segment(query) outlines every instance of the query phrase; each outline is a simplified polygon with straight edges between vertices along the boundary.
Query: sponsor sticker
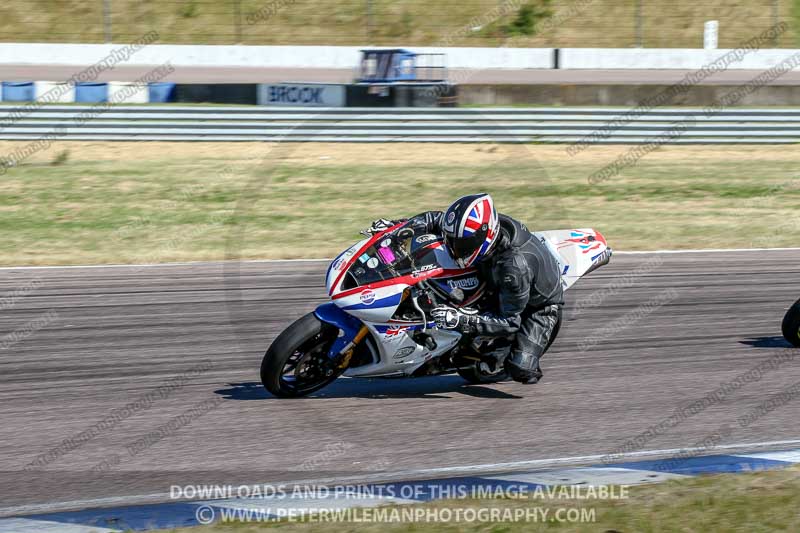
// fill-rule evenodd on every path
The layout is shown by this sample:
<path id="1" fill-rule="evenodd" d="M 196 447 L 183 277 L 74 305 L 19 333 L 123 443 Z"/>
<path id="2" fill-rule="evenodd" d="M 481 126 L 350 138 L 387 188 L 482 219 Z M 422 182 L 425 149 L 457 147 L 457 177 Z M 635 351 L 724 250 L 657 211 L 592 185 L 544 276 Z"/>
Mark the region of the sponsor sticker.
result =
<path id="1" fill-rule="evenodd" d="M 388 328 L 384 334 L 384 338 L 388 340 L 389 339 L 395 338 L 402 333 L 412 328 L 409 326 L 393 326 Z"/>
<path id="2" fill-rule="evenodd" d="M 477 277 L 473 276 L 468 278 L 454 279 L 448 280 L 448 285 L 451 289 L 455 289 L 470 290 L 478 287 L 479 281 Z"/>
<path id="3" fill-rule="evenodd" d="M 378 254 L 386 265 L 389 265 L 396 261 L 396 257 L 392 251 L 390 247 L 383 247 L 378 249 Z"/>
<path id="4" fill-rule="evenodd" d="M 437 239 L 436 235 L 430 234 L 426 234 L 420 236 L 416 238 L 416 242 L 420 244 L 433 241 Z"/>
<path id="5" fill-rule="evenodd" d="M 339 270 L 345 262 L 344 258 L 340 258 L 333 262 L 332 269 L 335 270 Z"/>
<path id="6" fill-rule="evenodd" d="M 370 305 L 374 302 L 376 297 L 374 292 L 370 289 L 366 289 L 360 293 L 360 301 L 365 305 Z"/>
<path id="7" fill-rule="evenodd" d="M 417 270 L 413 271 L 411 275 L 414 278 L 422 276 L 424 273 L 435 269 L 438 268 L 437 265 L 433 264 L 428 264 L 430 265 L 425 265 Z"/>
<path id="8" fill-rule="evenodd" d="M 451 211 L 448 215 L 446 220 L 447 224 L 453 225 L 451 224 L 453 224 L 455 220 L 455 216 L 456 216 L 454 211 Z"/>
<path id="9" fill-rule="evenodd" d="M 408 347 L 401 348 L 393 355 L 393 359 L 401 359 L 406 357 L 410 355 L 415 351 L 415 347 L 410 346 Z"/>

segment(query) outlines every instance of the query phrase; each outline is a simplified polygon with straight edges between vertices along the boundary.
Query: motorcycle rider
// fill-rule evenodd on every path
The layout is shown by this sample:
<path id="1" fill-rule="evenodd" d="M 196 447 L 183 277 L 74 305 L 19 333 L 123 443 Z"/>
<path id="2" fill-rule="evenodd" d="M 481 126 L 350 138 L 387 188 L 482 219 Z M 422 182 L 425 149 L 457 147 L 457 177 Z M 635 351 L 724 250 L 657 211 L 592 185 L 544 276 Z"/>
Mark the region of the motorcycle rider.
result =
<path id="1" fill-rule="evenodd" d="M 531 234 L 525 225 L 509 216 L 497 213 L 491 195 L 482 193 L 460 197 L 445 211 L 427 211 L 408 220 L 415 230 L 442 236 L 447 251 L 455 263 L 462 268 L 474 267 L 497 296 L 495 309 L 481 313 L 471 309 L 439 305 L 430 312 L 438 327 L 456 330 L 473 336 L 504 337 L 514 335 L 511 353 L 504 361 L 504 368 L 511 378 L 522 383 L 536 383 L 543 377 L 539 362 L 560 327 L 561 308 L 564 302 L 560 267 L 554 256 L 540 240 Z M 391 226 L 394 222 L 381 219 L 373 223 L 369 231 L 378 231 Z"/>

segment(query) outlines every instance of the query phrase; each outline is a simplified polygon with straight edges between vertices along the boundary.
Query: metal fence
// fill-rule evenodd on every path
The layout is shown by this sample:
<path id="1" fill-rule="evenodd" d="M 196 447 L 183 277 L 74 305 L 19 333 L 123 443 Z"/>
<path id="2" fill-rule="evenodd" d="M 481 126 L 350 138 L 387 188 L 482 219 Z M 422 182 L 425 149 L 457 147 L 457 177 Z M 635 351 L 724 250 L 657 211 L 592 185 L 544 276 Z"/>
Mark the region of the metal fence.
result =
<path id="1" fill-rule="evenodd" d="M 578 152 L 595 144 L 761 144 L 800 143 L 800 111 L 793 109 L 752 109 L 712 112 L 674 108 L 658 109 L 633 115 L 619 109 L 587 108 L 464 108 L 441 109 L 407 108 L 340 108 L 310 109 L 293 108 L 165 106 L 161 107 L 135 106 L 96 107 L 88 106 L 45 106 L 34 108 L 0 107 L 0 140 L 64 140 L 272 141 L 395 142 L 447 142 L 552 143 L 573 144 L 571 151 Z"/>
<path id="2" fill-rule="evenodd" d="M 792 0 L 751 0 L 735 3 L 729 0 L 566 0 L 456 0 L 260 0 L 3 0 L 0 4 L 0 42 L 125 42 L 155 29 L 164 43 L 225 44 L 299 44 L 386 45 L 596 47 L 702 47 L 703 22 L 717 19 L 720 24 L 720 47 L 730 47 L 783 20 L 793 27 L 776 41 L 775 47 L 796 47 Z"/>

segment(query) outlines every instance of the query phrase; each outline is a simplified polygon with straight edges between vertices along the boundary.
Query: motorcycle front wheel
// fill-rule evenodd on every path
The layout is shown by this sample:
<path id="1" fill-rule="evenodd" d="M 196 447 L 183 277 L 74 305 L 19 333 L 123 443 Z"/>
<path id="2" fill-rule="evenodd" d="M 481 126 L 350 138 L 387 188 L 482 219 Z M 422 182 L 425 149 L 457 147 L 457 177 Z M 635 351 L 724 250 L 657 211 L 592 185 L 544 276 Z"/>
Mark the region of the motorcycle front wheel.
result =
<path id="1" fill-rule="evenodd" d="M 338 335 L 338 329 L 319 320 L 313 313 L 309 313 L 293 323 L 276 338 L 266 352 L 262 361 L 260 375 L 264 387 L 275 396 L 285 398 L 305 396 L 324 387 L 336 379 L 342 371 L 336 368 L 328 355 L 328 351 Z"/>
<path id="2" fill-rule="evenodd" d="M 782 322 L 782 332 L 785 339 L 796 347 L 800 347 L 800 300 L 798 300 L 788 310 Z"/>

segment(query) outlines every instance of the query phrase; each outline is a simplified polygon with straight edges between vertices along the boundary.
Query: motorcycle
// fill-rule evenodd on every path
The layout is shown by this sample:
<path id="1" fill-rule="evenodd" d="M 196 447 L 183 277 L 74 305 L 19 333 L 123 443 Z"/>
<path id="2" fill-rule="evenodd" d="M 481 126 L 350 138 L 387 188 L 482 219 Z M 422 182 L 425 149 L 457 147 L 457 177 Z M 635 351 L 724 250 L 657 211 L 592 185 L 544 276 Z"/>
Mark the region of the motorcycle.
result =
<path id="1" fill-rule="evenodd" d="M 787 311 L 782 322 L 782 332 L 785 339 L 796 347 L 800 347 L 800 300 L 797 300 Z"/>
<path id="2" fill-rule="evenodd" d="M 342 375 L 349 377 L 413 377 L 457 373 L 469 383 L 493 383 L 507 378 L 502 362 L 510 351 L 513 338 L 467 337 L 456 331 L 437 328 L 429 313 L 437 304 L 486 309 L 494 296 L 474 268 L 459 269 L 447 253 L 439 236 L 416 232 L 405 221 L 376 233 L 348 248 L 331 262 L 326 272 L 326 287 L 331 300 L 294 322 L 275 339 L 264 356 L 261 367 L 261 380 L 267 390 L 277 397 L 300 397 L 321 389 Z M 543 242 L 558 261 L 562 274 L 562 284 L 566 290 L 583 276 L 608 263 L 612 252 L 603 236 L 593 229 L 538 231 L 534 236 Z M 560 316 L 549 343 L 555 339 L 562 320 Z"/>

